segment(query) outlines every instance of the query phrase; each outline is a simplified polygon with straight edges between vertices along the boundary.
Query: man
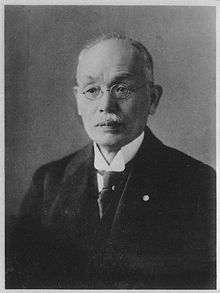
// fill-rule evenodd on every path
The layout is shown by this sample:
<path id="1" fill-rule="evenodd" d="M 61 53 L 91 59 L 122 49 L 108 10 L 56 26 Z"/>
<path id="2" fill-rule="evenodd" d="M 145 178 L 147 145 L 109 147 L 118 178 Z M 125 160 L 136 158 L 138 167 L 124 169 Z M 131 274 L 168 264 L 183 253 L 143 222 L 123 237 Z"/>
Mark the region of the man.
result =
<path id="1" fill-rule="evenodd" d="M 13 272 L 8 279 L 8 288 L 55 288 L 144 289 L 161 288 L 184 289 L 215 288 L 215 186 L 214 171 L 206 165 L 178 151 L 164 145 L 154 136 L 146 125 L 148 116 L 154 114 L 163 89 L 154 83 L 152 58 L 146 48 L 140 43 L 120 35 L 112 34 L 103 37 L 91 43 L 81 51 L 77 71 L 77 84 L 74 88 L 78 110 L 86 131 L 93 142 L 74 154 L 41 167 L 35 174 L 30 188 L 23 202 L 11 247 Z"/>

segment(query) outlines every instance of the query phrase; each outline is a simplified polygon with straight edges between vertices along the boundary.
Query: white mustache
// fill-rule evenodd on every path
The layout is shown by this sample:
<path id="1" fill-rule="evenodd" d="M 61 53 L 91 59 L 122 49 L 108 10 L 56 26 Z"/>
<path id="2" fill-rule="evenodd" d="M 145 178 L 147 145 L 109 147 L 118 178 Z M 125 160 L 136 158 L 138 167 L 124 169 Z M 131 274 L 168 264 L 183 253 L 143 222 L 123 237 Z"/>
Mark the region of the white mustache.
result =
<path id="1" fill-rule="evenodd" d="M 122 121 L 121 117 L 115 114 L 109 113 L 108 113 L 104 115 L 99 117 L 97 120 L 96 125 L 97 126 L 109 125 L 114 124 L 121 124 L 122 122 Z"/>

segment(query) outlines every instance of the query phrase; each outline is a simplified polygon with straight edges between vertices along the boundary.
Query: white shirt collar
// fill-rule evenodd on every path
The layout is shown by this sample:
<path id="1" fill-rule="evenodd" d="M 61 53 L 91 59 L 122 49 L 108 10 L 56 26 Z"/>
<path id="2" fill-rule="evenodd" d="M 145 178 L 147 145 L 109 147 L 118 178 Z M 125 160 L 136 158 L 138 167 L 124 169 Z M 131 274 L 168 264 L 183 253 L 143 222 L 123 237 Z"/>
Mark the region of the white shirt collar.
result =
<path id="1" fill-rule="evenodd" d="M 107 163 L 99 149 L 96 143 L 94 143 L 94 152 L 95 156 L 94 161 L 94 167 L 98 170 L 110 171 L 114 171 L 119 172 L 124 170 L 125 168 L 126 163 L 128 163 L 136 154 L 138 150 L 139 149 L 144 137 L 144 132 L 142 132 L 141 135 L 120 149 L 113 159 L 110 164 Z"/>

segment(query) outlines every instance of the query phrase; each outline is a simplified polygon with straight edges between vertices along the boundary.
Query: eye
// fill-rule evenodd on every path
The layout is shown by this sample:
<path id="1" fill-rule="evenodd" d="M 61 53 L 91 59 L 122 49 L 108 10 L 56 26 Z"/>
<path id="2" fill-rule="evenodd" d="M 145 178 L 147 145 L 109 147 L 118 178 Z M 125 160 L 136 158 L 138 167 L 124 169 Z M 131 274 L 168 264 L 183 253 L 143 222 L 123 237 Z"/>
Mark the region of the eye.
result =
<path id="1" fill-rule="evenodd" d="M 116 88 L 116 92 L 120 94 L 127 93 L 128 89 L 128 86 L 124 85 L 118 85 Z"/>
<path id="2" fill-rule="evenodd" d="M 97 87 L 93 87 L 88 89 L 84 92 L 90 94 L 95 94 L 99 92 L 99 88 Z"/>

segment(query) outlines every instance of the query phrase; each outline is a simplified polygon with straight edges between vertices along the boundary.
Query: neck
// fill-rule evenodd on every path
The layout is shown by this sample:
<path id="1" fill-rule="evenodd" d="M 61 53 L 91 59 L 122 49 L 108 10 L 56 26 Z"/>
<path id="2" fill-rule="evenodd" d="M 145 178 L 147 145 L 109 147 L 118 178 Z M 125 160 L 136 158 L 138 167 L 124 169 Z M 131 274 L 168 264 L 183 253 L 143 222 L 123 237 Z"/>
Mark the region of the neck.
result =
<path id="1" fill-rule="evenodd" d="M 102 154 L 107 163 L 110 164 L 111 162 L 114 158 L 117 153 L 120 149 L 108 149 L 104 147 L 100 146 L 98 146 L 100 151 Z"/>

